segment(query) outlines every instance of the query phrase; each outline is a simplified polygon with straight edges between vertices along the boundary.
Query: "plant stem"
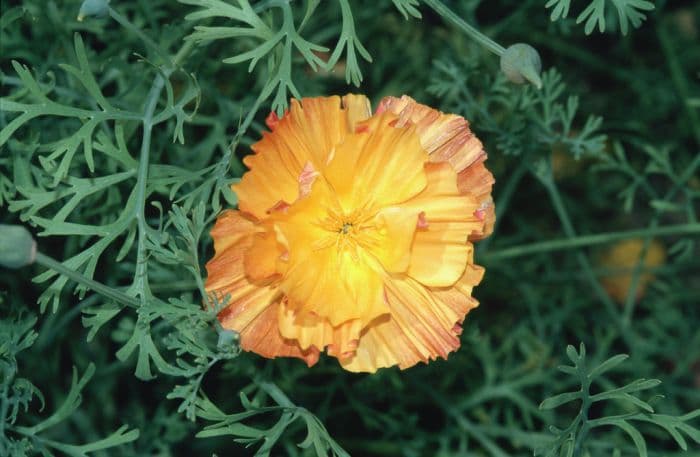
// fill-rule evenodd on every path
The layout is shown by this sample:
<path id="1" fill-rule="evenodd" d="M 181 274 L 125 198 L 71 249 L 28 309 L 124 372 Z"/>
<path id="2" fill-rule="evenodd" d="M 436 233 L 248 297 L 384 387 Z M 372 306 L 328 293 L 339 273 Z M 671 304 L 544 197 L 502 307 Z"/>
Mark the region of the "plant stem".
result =
<path id="1" fill-rule="evenodd" d="M 484 253 L 483 256 L 487 261 L 494 260 L 500 260 L 541 253 L 609 243 L 614 241 L 632 238 L 683 235 L 700 235 L 700 223 L 693 223 L 691 224 L 683 224 L 661 227 L 632 230 L 580 236 L 570 238 L 520 245 L 491 252 Z"/>
<path id="2" fill-rule="evenodd" d="M 193 41 L 187 41 L 183 47 L 177 53 L 170 66 L 157 75 L 147 97 L 146 103 L 142 120 L 143 126 L 143 134 L 140 152 L 136 192 L 136 203 L 134 216 L 138 225 L 138 236 L 136 270 L 132 287 L 137 291 L 143 304 L 151 293 L 148 284 L 147 270 L 146 239 L 148 228 L 145 216 L 146 189 L 150 159 L 150 148 L 152 131 L 154 124 L 153 120 L 156 107 L 167 78 L 177 69 L 179 64 L 191 51 L 195 45 Z"/>
<path id="3" fill-rule="evenodd" d="M 582 389 L 583 393 L 581 398 L 582 402 L 578 418 L 581 424 L 581 427 L 578 433 L 577 432 L 573 452 L 573 457 L 579 457 L 583 451 L 583 445 L 590 429 L 588 422 L 588 412 L 591 404 L 590 393 L 590 381 L 586 376 L 582 380 Z"/>
<path id="4" fill-rule="evenodd" d="M 67 267 L 61 263 L 46 255 L 37 251 L 35 262 L 39 264 L 69 278 L 70 279 L 108 298 L 132 307 L 138 307 L 140 304 L 136 298 L 127 295 L 122 292 L 97 281 L 88 278 L 78 272 Z"/>
<path id="5" fill-rule="evenodd" d="M 445 19 L 453 23 L 473 39 L 493 53 L 500 57 L 505 52 L 505 48 L 493 40 L 482 33 L 477 29 L 469 24 L 447 7 L 439 0 L 423 0 L 423 2 Z"/>

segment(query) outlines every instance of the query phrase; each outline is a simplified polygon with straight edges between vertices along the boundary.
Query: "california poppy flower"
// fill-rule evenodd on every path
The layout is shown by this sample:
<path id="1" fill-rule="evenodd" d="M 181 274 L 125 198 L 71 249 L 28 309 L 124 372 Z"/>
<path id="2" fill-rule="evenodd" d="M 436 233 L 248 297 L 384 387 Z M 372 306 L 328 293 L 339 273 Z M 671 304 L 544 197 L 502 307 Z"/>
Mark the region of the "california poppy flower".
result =
<path id="1" fill-rule="evenodd" d="M 466 314 L 479 303 L 471 297 L 472 288 L 482 279 L 483 269 L 473 263 L 473 242 L 491 233 L 495 215 L 490 193 L 494 179 L 483 163 L 487 155 L 463 118 L 434 110 L 407 97 L 383 99 L 373 115 L 368 99 L 362 95 L 293 99 L 289 110 L 280 119 L 273 113 L 267 118 L 268 131 L 252 148 L 255 153 L 243 159 L 249 170 L 233 188 L 239 199 L 238 210 L 223 211 L 212 230 L 216 255 L 207 264 L 206 290 L 229 305 L 218 315 L 223 327 L 239 332 L 242 349 L 268 357 L 290 356 L 302 358 L 310 367 L 317 361 L 322 350 L 337 358 L 345 370 L 371 372 L 396 364 L 402 369 L 446 355 L 460 346 L 461 324 Z"/>

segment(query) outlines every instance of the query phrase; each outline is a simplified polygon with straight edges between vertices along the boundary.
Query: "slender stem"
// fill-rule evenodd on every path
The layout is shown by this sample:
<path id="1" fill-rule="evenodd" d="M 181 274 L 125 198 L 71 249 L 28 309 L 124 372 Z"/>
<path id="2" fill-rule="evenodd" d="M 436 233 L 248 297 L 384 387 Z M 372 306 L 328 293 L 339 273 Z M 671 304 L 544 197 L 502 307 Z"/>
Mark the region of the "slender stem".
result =
<path id="1" fill-rule="evenodd" d="M 55 271 L 60 274 L 65 276 L 74 281 L 108 298 L 132 307 L 139 307 L 139 301 L 133 297 L 127 295 L 122 292 L 97 281 L 88 278 L 78 272 L 67 267 L 61 263 L 46 255 L 40 252 L 37 252 L 35 261 L 45 267 Z"/>
<path id="2" fill-rule="evenodd" d="M 608 243 L 619 240 L 633 238 L 684 235 L 696 235 L 700 234 L 700 223 L 693 223 L 691 224 L 683 224 L 660 227 L 606 233 L 580 236 L 570 238 L 520 245 L 491 252 L 487 252 L 482 255 L 487 260 L 500 260 L 547 252 Z"/>
<path id="3" fill-rule="evenodd" d="M 149 293 L 146 273 L 146 235 L 148 228 L 145 218 L 146 188 L 149 166 L 151 137 L 154 124 L 154 115 L 160 95 L 165 85 L 166 79 L 174 72 L 185 57 L 191 52 L 195 45 L 194 41 L 187 41 L 172 59 L 154 42 L 137 27 L 130 23 L 126 18 L 110 7 L 109 12 L 111 17 L 128 30 L 132 31 L 149 46 L 153 48 L 164 60 L 167 66 L 163 71 L 157 75 L 148 94 L 142 119 L 143 127 L 143 134 L 140 152 L 136 194 L 137 205 L 134 210 L 134 216 L 137 221 L 139 232 L 137 250 L 137 261 L 135 277 L 135 283 L 142 281 L 142 292 Z M 146 298 L 141 296 L 142 301 Z"/>
<path id="4" fill-rule="evenodd" d="M 578 418 L 581 424 L 581 427 L 578 433 L 577 432 L 573 452 L 573 457 L 579 457 L 583 451 L 583 446 L 586 441 L 586 438 L 590 429 L 590 426 L 588 422 L 588 412 L 591 405 L 590 392 L 590 380 L 584 375 L 582 386 L 582 403 Z"/>
<path id="5" fill-rule="evenodd" d="M 505 52 L 505 48 L 490 38 L 485 35 L 477 29 L 469 24 L 447 7 L 439 0 L 423 0 L 423 2 L 445 19 L 453 23 L 473 39 L 493 53 L 500 57 Z"/>
<path id="6" fill-rule="evenodd" d="M 134 286 L 139 285 L 141 299 L 143 303 L 149 294 L 147 274 L 146 239 L 148 228 L 145 215 L 146 191 L 150 154 L 150 147 L 153 124 L 153 117 L 158 100 L 165 83 L 164 75 L 158 74 L 149 92 L 143 119 L 143 132 L 138 171 L 136 194 L 136 205 L 133 212 L 138 224 L 138 236 L 136 270 L 134 277 Z"/>
<path id="7" fill-rule="evenodd" d="M 154 115 L 160 95 L 164 87 L 166 79 L 176 70 L 178 65 L 191 51 L 194 47 L 194 41 L 187 41 L 184 46 L 180 49 L 173 60 L 172 65 L 157 75 L 147 97 L 146 104 L 142 121 L 143 125 L 143 134 L 139 162 L 136 193 L 136 203 L 134 216 L 138 225 L 138 236 L 136 270 L 134 277 L 134 286 L 140 293 L 141 302 L 145 301 L 150 292 L 147 275 L 147 256 L 146 239 L 148 228 L 145 215 L 146 189 L 150 159 L 150 148 L 152 131 L 154 124 Z"/>

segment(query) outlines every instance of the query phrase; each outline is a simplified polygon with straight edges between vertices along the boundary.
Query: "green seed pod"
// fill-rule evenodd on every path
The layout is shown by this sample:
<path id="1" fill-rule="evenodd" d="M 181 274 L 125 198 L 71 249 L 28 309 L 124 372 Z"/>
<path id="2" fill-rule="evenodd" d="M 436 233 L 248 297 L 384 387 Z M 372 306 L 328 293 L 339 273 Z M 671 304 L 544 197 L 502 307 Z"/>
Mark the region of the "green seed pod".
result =
<path id="1" fill-rule="evenodd" d="M 109 11 L 109 0 L 84 0 L 81 5 L 77 19 L 78 21 L 82 21 L 86 17 L 91 16 L 102 17 L 107 15 Z"/>
<path id="2" fill-rule="evenodd" d="M 542 67 L 540 56 L 536 50 L 530 45 L 523 43 L 518 43 L 508 47 L 501 56 L 500 65 L 501 69 L 510 81 L 519 84 L 530 82 L 539 89 L 542 85 L 540 74 Z"/>
<path id="3" fill-rule="evenodd" d="M 0 266 L 16 269 L 33 263 L 35 259 L 37 250 L 35 241 L 30 233 L 22 226 L 0 224 Z"/>

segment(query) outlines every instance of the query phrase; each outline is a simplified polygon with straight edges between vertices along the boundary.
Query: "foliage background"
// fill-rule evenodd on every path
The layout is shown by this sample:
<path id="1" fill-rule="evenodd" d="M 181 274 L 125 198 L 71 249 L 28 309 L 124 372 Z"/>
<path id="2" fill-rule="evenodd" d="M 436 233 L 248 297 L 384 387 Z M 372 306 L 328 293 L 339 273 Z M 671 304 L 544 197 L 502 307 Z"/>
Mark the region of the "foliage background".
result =
<path id="1" fill-rule="evenodd" d="M 0 455 L 395 455 L 410 456 L 609 455 L 700 455 L 700 277 L 698 212 L 700 152 L 700 5 L 691 1 L 594 0 L 456 1 L 287 1 L 201 0 L 48 1 L 0 2 L 0 224 L 25 224 L 37 236 L 42 264 L 0 272 Z M 485 145 L 496 180 L 497 230 L 477 248 L 477 259 L 488 271 L 475 294 L 482 304 L 466 320 L 461 349 L 448 359 L 406 370 L 386 369 L 372 376 L 345 373 L 330 359 L 309 370 L 299 361 L 264 359 L 237 351 L 235 335 L 217 328 L 212 314 L 201 310 L 203 263 L 212 255 L 208 230 L 220 209 L 236 204 L 228 186 L 245 171 L 240 161 L 259 136 L 269 109 L 282 110 L 289 97 L 350 92 L 367 93 L 371 99 L 406 93 L 425 103 L 466 116 Z M 455 18 L 460 18 L 503 45 L 525 41 L 539 50 L 544 64 L 543 88 L 511 84 L 499 70 L 499 60 Z"/>

